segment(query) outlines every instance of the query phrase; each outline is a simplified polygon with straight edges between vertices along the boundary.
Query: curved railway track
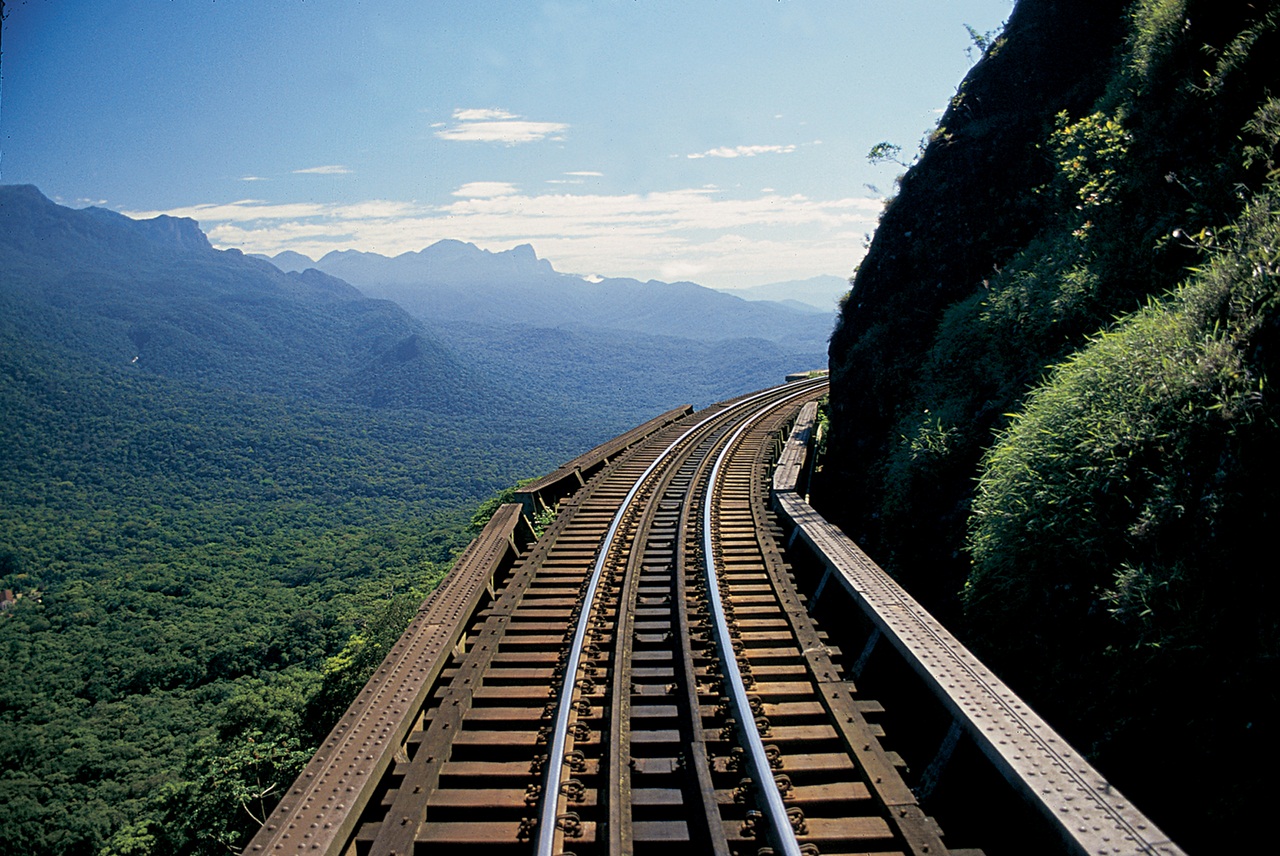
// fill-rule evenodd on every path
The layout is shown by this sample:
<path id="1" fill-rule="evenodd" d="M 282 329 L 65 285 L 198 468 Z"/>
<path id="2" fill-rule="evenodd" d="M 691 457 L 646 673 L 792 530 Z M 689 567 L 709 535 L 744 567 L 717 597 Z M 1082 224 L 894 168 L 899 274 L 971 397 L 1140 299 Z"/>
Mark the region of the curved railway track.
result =
<path id="1" fill-rule="evenodd" d="M 792 583 L 768 508 L 768 486 L 780 434 L 802 405 L 826 391 L 822 380 L 789 385 L 717 405 L 659 428 L 595 473 L 564 503 L 550 529 L 498 579 L 434 677 L 418 690 L 365 689 L 404 701 L 402 737 L 381 718 L 355 716 L 301 779 L 246 852 L 409 854 L 417 852 L 627 854 L 675 851 L 726 854 L 791 853 L 946 852 L 935 826 L 921 813 L 863 714 L 876 705 L 856 699 Z M 378 752 L 369 752 L 371 729 L 386 763 L 358 787 L 333 771 L 377 766 Z M 335 794 L 305 794 L 308 781 L 339 781 Z M 384 663 L 388 681 L 404 670 Z M 426 621 L 419 637 L 440 626 Z"/>
<path id="2" fill-rule="evenodd" d="M 859 672 L 887 623 L 848 664 L 815 621 L 788 562 L 787 540 L 830 543 L 827 555 L 856 550 L 807 521 L 794 486 L 803 465 L 802 427 L 783 452 L 781 439 L 802 408 L 806 427 L 827 384 L 823 379 L 790 384 L 693 412 L 673 410 L 579 458 L 537 483 L 528 502 L 558 501 L 555 522 L 534 542 L 518 506 L 504 506 L 463 555 L 244 853 L 382 856 L 434 853 L 640 856 L 668 852 L 744 856 L 877 853 L 980 856 L 982 850 L 950 850 L 903 777 L 905 761 L 882 745 L 879 702 L 860 696 L 848 673 Z M 1047 808 L 1082 829 L 1065 835 L 1064 853 L 1179 852 L 1130 833 L 1126 849 L 1112 849 L 1112 827 L 1133 833 L 1145 817 L 1080 815 L 1072 802 Z M 834 573 L 855 600 L 885 584 L 879 577 L 850 578 L 847 567 L 870 567 L 858 554 L 831 565 L 811 596 L 815 603 Z M 924 778 L 935 777 L 952 753 L 962 728 L 958 717 Z M 1006 767 L 1031 763 L 1025 782 L 1042 783 L 1038 757 L 1018 748 Z M 895 600 L 884 609 L 891 622 L 920 610 Z M 842 640 L 860 619 L 838 614 Z M 947 641 L 947 656 L 968 653 Z"/>

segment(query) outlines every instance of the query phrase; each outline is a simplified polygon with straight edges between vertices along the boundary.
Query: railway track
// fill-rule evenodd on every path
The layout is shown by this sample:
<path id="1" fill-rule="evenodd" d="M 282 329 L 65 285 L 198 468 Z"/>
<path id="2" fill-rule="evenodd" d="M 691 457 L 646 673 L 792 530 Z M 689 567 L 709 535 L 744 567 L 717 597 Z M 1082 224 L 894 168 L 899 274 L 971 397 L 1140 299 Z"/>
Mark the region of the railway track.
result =
<path id="1" fill-rule="evenodd" d="M 790 384 L 694 412 L 672 411 L 568 464 L 533 487 L 528 503 L 558 502 L 556 519 L 535 542 L 517 506 L 505 506 L 459 561 L 245 852 L 377 856 L 463 852 L 470 854 L 601 854 L 702 853 L 736 856 L 775 854 L 982 854 L 981 849 L 950 850 L 904 778 L 905 761 L 882 744 L 881 705 L 859 694 L 843 658 L 814 620 L 789 564 L 785 534 L 774 511 L 774 465 L 783 453 L 782 439 L 803 406 L 826 392 L 823 379 Z M 779 473 L 798 472 L 792 442 Z"/>

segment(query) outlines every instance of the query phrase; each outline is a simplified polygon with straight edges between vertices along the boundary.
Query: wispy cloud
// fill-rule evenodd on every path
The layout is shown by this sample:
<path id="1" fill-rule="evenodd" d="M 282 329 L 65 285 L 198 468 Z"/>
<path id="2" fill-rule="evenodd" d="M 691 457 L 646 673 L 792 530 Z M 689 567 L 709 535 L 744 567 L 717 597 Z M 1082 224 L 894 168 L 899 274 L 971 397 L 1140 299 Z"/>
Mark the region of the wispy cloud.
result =
<path id="1" fill-rule="evenodd" d="M 454 124 L 434 133 L 437 138 L 453 141 L 484 142 L 494 142 L 512 145 L 541 141 L 545 139 L 562 140 L 562 133 L 570 127 L 565 123 L 531 121 L 505 110 L 484 108 L 456 109 L 453 114 Z"/>
<path id="2" fill-rule="evenodd" d="M 511 195 L 518 192 L 518 188 L 512 183 L 491 181 L 478 181 L 464 184 L 452 193 L 453 196 L 468 198 L 487 198 Z"/>
<path id="3" fill-rule="evenodd" d="M 248 175 L 241 177 L 240 181 L 251 182 L 264 181 L 268 180 L 267 178 L 258 176 Z"/>
<path id="4" fill-rule="evenodd" d="M 603 177 L 603 173 L 596 171 L 570 171 L 562 174 L 570 178 L 547 179 L 545 183 L 553 185 L 584 185 L 587 178 Z"/>
<path id="5" fill-rule="evenodd" d="M 752 157 L 762 154 L 788 154 L 796 151 L 798 146 L 794 144 L 784 145 L 742 145 L 730 147 L 720 147 L 697 153 L 692 153 L 685 156 L 690 159 L 699 159 L 708 157 L 727 158 Z"/>
<path id="6" fill-rule="evenodd" d="M 352 171 L 347 167 L 343 165 L 323 165 L 318 166 L 293 170 L 293 174 L 312 174 L 331 175 L 348 174 Z"/>
<path id="7" fill-rule="evenodd" d="M 863 233 L 873 230 L 882 205 L 876 198 L 816 200 L 802 195 L 763 194 L 739 199 L 716 187 L 689 188 L 643 194 L 578 194 L 561 191 L 528 194 L 505 182 L 470 182 L 454 190 L 454 200 L 438 205 L 378 199 L 354 204 L 298 203 L 280 204 L 251 199 L 163 211 L 125 213 L 134 217 L 151 217 L 162 213 L 199 219 L 214 245 L 273 255 L 288 248 L 318 259 L 330 250 L 351 248 L 391 255 L 420 249 L 440 239 L 453 238 L 498 251 L 529 241 L 560 270 L 661 279 L 691 278 L 709 285 L 742 285 L 828 273 L 846 274 L 859 259 Z"/>
<path id="8" fill-rule="evenodd" d="M 519 119 L 517 115 L 501 109 L 456 109 L 452 115 L 455 120 L 468 122 L 475 121 L 490 121 Z"/>

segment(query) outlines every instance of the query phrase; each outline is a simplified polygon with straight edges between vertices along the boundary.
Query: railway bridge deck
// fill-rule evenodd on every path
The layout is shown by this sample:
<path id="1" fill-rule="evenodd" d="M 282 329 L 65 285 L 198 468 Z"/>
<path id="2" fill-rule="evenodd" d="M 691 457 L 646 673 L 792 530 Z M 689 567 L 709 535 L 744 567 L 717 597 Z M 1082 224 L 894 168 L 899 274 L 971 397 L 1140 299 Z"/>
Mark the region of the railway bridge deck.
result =
<path id="1" fill-rule="evenodd" d="M 822 378 L 801 380 L 706 408 L 673 410 L 570 462 L 524 489 L 523 504 L 503 505 L 433 593 L 244 854 L 603 854 L 685 853 L 734 854 L 1177 854 L 1182 852 L 848 539 L 808 506 L 803 494 L 816 405 L 827 384 Z M 538 537 L 528 523 L 530 511 L 554 508 L 555 521 Z"/>

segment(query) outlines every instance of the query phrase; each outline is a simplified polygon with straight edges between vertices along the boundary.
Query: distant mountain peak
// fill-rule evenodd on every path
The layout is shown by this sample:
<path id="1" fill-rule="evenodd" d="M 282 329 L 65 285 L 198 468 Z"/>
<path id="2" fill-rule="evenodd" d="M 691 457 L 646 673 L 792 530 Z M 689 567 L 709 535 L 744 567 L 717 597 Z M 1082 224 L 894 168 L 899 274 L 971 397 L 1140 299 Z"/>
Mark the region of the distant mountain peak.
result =
<path id="1" fill-rule="evenodd" d="M 92 206 L 84 209 L 80 209 L 82 213 L 117 225 L 126 224 L 136 233 L 153 242 L 171 249 L 175 248 L 184 251 L 213 251 L 212 247 L 196 220 L 189 218 L 179 218 L 166 215 L 161 215 L 145 220 L 136 220 L 109 209 Z M 45 199 L 51 206 L 56 204 Z"/>
<path id="2" fill-rule="evenodd" d="M 285 250 L 273 256 L 261 254 L 249 254 L 253 257 L 261 259 L 270 263 L 282 271 L 287 272 L 301 272 L 316 267 L 317 263 L 308 256 L 291 250 Z"/>
<path id="3" fill-rule="evenodd" d="M 771 283 L 743 288 L 724 289 L 725 292 L 746 300 L 777 302 L 804 311 L 833 312 L 837 307 L 839 298 L 849 290 L 849 282 L 844 278 L 833 275 L 818 275 L 804 279 Z"/>
<path id="4" fill-rule="evenodd" d="M 141 242 L 135 249 L 151 252 L 212 253 L 213 249 L 196 220 L 162 215 L 146 220 L 135 220 L 112 210 L 96 207 L 73 209 L 57 204 L 32 185 L 0 185 L 0 223 L 14 231 L 10 239 L 40 254 L 42 244 L 47 252 L 56 254 L 61 243 L 51 239 L 55 235 L 70 239 L 74 235 L 74 242 L 113 242 L 117 230 L 122 230 Z M 43 233 L 45 241 L 24 240 L 21 233 L 53 229 Z"/>
<path id="5" fill-rule="evenodd" d="M 428 254 L 432 252 L 443 252 L 452 250 L 461 252 L 482 253 L 489 252 L 479 248 L 476 244 L 455 239 L 441 239 L 415 253 L 409 252 L 400 255 L 404 256 Z"/>
<path id="6" fill-rule="evenodd" d="M 20 184 L 3 186 L 0 190 L 4 193 L 0 198 L 2 202 L 21 200 L 33 203 L 39 202 L 53 204 L 34 184 Z"/>
<path id="7" fill-rule="evenodd" d="M 213 249 L 197 221 L 191 218 L 178 218 L 165 215 L 160 215 L 152 219 L 136 221 L 140 227 L 148 232 L 153 239 L 188 251 L 204 251 Z"/>

